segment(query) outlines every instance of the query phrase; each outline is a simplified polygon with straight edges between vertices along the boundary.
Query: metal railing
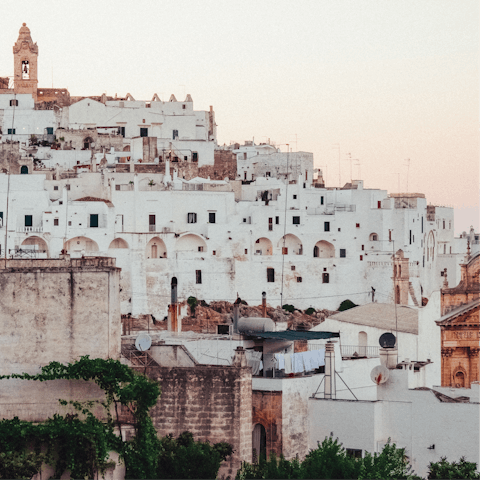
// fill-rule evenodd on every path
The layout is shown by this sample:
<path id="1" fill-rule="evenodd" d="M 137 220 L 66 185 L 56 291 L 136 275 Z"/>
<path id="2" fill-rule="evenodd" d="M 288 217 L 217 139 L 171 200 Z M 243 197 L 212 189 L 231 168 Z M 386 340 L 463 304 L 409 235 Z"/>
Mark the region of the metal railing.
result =
<path id="1" fill-rule="evenodd" d="M 21 227 L 17 227 L 16 232 L 19 233 L 43 233 L 43 227 L 36 227 L 28 226 L 25 226 Z"/>
<path id="2" fill-rule="evenodd" d="M 370 358 L 379 357 L 379 346 L 372 346 L 350 345 L 340 345 L 341 353 L 343 358 Z"/>

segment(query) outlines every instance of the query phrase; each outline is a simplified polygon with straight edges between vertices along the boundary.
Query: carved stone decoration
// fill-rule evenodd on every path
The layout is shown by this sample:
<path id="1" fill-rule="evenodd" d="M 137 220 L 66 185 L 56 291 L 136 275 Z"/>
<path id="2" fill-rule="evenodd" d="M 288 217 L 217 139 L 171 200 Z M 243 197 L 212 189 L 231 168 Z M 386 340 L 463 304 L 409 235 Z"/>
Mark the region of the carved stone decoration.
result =
<path id="1" fill-rule="evenodd" d="M 444 357 L 448 357 L 452 356 L 454 349 L 452 348 L 442 348 L 441 351 L 442 356 Z"/>

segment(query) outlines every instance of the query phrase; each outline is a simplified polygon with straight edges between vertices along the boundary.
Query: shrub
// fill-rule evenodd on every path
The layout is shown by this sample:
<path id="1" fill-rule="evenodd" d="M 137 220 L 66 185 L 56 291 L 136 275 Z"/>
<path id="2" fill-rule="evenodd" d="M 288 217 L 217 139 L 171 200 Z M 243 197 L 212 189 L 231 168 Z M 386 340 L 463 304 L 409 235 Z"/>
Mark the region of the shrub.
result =
<path id="1" fill-rule="evenodd" d="M 309 308 L 305 310 L 305 314 L 309 315 L 313 315 L 311 314 L 315 313 L 316 310 L 312 307 Z"/>
<path id="2" fill-rule="evenodd" d="M 295 307 L 292 305 L 286 304 L 282 306 L 283 309 L 291 313 L 293 313 L 295 311 Z"/>
<path id="3" fill-rule="evenodd" d="M 467 462 L 465 457 L 461 457 L 459 462 L 448 462 L 445 456 L 438 462 L 431 462 L 429 465 L 429 470 L 428 479 L 480 479 L 480 473 L 476 471 L 477 467 L 477 464 L 473 462 Z"/>
<path id="4" fill-rule="evenodd" d="M 350 300 L 348 299 L 341 302 L 341 303 L 338 309 L 338 311 L 344 311 L 357 306 L 358 305 L 354 303 Z"/>

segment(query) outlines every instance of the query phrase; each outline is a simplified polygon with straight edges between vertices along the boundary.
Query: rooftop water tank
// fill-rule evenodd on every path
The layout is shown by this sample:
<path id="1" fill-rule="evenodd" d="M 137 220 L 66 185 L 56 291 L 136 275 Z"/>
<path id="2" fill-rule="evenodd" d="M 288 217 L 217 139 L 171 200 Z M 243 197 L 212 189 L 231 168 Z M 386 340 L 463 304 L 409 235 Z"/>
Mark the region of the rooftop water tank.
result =
<path id="1" fill-rule="evenodd" d="M 238 320 L 238 333 L 246 333 L 250 332 L 254 333 L 263 332 L 271 332 L 275 331 L 275 325 L 272 319 L 268 318 L 258 317 L 243 317 Z"/>

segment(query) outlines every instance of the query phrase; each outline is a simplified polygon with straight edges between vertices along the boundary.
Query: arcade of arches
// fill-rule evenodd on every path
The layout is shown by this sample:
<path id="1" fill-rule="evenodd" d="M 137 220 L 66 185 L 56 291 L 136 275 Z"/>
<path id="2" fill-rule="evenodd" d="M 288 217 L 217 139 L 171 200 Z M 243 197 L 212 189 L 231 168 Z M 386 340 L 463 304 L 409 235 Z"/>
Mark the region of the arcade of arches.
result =
<path id="1" fill-rule="evenodd" d="M 479 282 L 480 268 L 480 252 L 473 256 L 469 257 L 465 263 L 461 265 L 461 281 L 455 288 L 444 287 L 441 291 L 441 306 L 442 318 L 435 323 L 441 327 L 442 386 L 448 386 L 458 388 L 470 388 L 472 382 L 480 380 L 479 358 L 480 346 L 480 286 Z"/>

